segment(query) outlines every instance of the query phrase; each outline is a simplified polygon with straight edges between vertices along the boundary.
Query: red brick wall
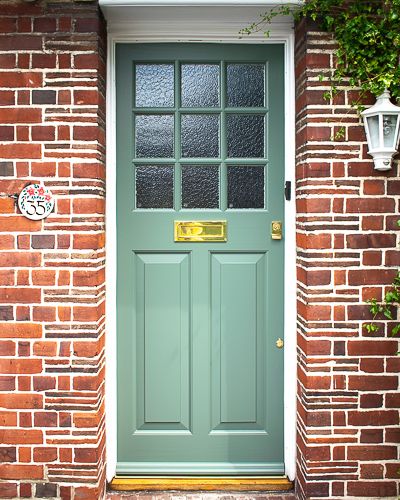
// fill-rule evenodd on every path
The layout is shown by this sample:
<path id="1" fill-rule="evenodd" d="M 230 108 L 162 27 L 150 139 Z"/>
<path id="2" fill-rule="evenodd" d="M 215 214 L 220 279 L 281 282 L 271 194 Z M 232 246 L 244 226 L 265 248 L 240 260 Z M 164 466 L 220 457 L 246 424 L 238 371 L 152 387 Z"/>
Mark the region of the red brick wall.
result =
<path id="1" fill-rule="evenodd" d="M 105 457 L 104 434 L 104 200 L 105 111 L 104 27 L 96 2 L 26 2 L 2 0 L 0 7 L 0 390 L 0 498 L 59 497 L 63 499 L 97 499 L 103 495 Z M 25 185 L 42 179 L 56 197 L 55 211 L 44 221 L 30 221 L 19 214 L 11 195 L 18 194 Z"/>
<path id="2" fill-rule="evenodd" d="M 372 296 L 379 297 L 395 275 L 400 262 L 396 221 L 399 217 L 400 182 L 398 163 L 387 174 L 374 171 L 371 157 L 366 153 L 365 134 L 356 114 L 349 104 L 355 93 L 347 88 L 332 101 L 325 101 L 322 96 L 329 86 L 317 78 L 321 74 L 328 76 L 332 67 L 334 46 L 331 38 L 302 23 L 297 29 L 296 58 L 296 92 L 297 148 L 296 152 L 298 305 L 298 498 L 320 498 L 369 497 L 396 498 L 399 493 L 398 446 L 400 441 L 399 422 L 399 383 L 400 357 L 395 356 L 399 343 L 388 336 L 384 323 L 377 334 L 369 335 L 362 325 L 371 318 L 364 300 Z M 330 140 L 342 125 L 345 129 L 345 137 L 340 140 Z"/>

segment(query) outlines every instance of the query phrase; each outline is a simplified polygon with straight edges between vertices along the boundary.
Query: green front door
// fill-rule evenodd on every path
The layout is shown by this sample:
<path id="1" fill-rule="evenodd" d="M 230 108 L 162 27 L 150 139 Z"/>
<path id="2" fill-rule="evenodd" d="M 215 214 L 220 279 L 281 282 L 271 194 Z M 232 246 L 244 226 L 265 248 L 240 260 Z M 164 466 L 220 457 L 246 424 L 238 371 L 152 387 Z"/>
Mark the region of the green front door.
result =
<path id="1" fill-rule="evenodd" d="M 117 204 L 118 256 L 118 474 L 283 474 L 283 351 L 276 346 L 277 339 L 283 335 L 283 241 L 271 239 L 272 221 L 283 221 L 284 149 L 283 45 L 161 44 L 117 45 Z M 193 228 L 191 241 L 174 241 L 175 221 L 221 221 L 226 224 L 226 241 L 200 241 L 204 230 Z"/>

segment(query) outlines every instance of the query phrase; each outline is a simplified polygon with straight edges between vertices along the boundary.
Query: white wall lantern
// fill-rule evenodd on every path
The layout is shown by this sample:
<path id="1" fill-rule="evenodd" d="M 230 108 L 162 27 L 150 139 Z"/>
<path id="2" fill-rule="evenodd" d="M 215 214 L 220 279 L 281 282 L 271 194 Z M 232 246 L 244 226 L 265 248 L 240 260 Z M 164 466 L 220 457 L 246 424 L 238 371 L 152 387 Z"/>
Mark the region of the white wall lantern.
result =
<path id="1" fill-rule="evenodd" d="M 373 157 L 376 170 L 385 171 L 390 169 L 392 159 L 398 149 L 400 134 L 400 107 L 396 106 L 390 102 L 390 93 L 386 89 L 377 99 L 375 104 L 361 113 L 364 120 L 364 126 L 366 131 L 368 146 L 369 148 L 368 153 Z"/>

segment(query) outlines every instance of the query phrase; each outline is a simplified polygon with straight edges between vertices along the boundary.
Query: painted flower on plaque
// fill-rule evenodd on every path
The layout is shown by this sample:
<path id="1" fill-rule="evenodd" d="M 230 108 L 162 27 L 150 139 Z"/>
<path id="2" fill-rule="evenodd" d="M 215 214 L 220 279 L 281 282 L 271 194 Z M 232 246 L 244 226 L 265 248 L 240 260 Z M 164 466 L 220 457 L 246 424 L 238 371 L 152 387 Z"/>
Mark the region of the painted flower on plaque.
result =
<path id="1" fill-rule="evenodd" d="M 42 184 L 30 184 L 22 190 L 18 198 L 18 205 L 21 212 L 26 218 L 33 220 L 40 220 L 46 218 L 53 210 L 55 201 L 51 191 Z"/>

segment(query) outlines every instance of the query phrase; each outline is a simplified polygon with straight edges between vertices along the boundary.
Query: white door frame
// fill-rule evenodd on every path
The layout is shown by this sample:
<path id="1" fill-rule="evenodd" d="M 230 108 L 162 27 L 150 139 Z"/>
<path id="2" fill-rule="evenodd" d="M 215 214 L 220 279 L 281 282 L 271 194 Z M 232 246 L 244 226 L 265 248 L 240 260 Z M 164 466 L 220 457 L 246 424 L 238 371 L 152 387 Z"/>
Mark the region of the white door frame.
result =
<path id="1" fill-rule="evenodd" d="M 179 18 L 174 21 L 165 21 L 165 3 L 177 6 L 177 1 L 159 0 L 116 0 L 123 10 L 127 4 L 136 3 L 140 6 L 130 19 L 125 10 L 119 12 L 119 17 L 113 19 L 104 8 L 108 21 L 107 82 L 107 112 L 106 219 L 106 433 L 107 479 L 109 482 L 115 476 L 117 460 L 117 416 L 116 303 L 117 289 L 116 278 L 117 260 L 116 247 L 117 243 L 116 230 L 116 93 L 115 70 L 115 48 L 117 43 L 181 42 L 283 44 L 285 52 L 285 180 L 292 182 L 292 201 L 285 201 L 285 288 L 284 329 L 285 346 L 284 359 L 284 452 L 285 472 L 290 480 L 294 480 L 296 468 L 296 388 L 297 384 L 296 369 L 296 250 L 295 227 L 295 93 L 293 20 L 286 20 L 271 27 L 270 35 L 267 39 L 262 32 L 240 39 L 238 35 L 239 30 L 247 25 L 246 17 L 241 17 L 237 5 L 250 21 L 256 19 L 260 12 L 265 10 L 265 2 L 244 0 L 220 0 L 214 3 L 210 0 L 185 1 L 179 0 Z M 199 10 L 194 17 L 191 5 L 199 6 L 204 1 L 208 13 L 203 24 L 197 15 Z M 208 5 L 225 5 L 212 13 Z M 152 7 L 156 7 L 149 16 L 145 11 Z M 105 4 L 108 0 L 100 0 L 100 5 Z M 279 0 L 271 0 L 276 3 L 283 3 Z M 249 5 L 258 7 L 250 10 Z"/>

